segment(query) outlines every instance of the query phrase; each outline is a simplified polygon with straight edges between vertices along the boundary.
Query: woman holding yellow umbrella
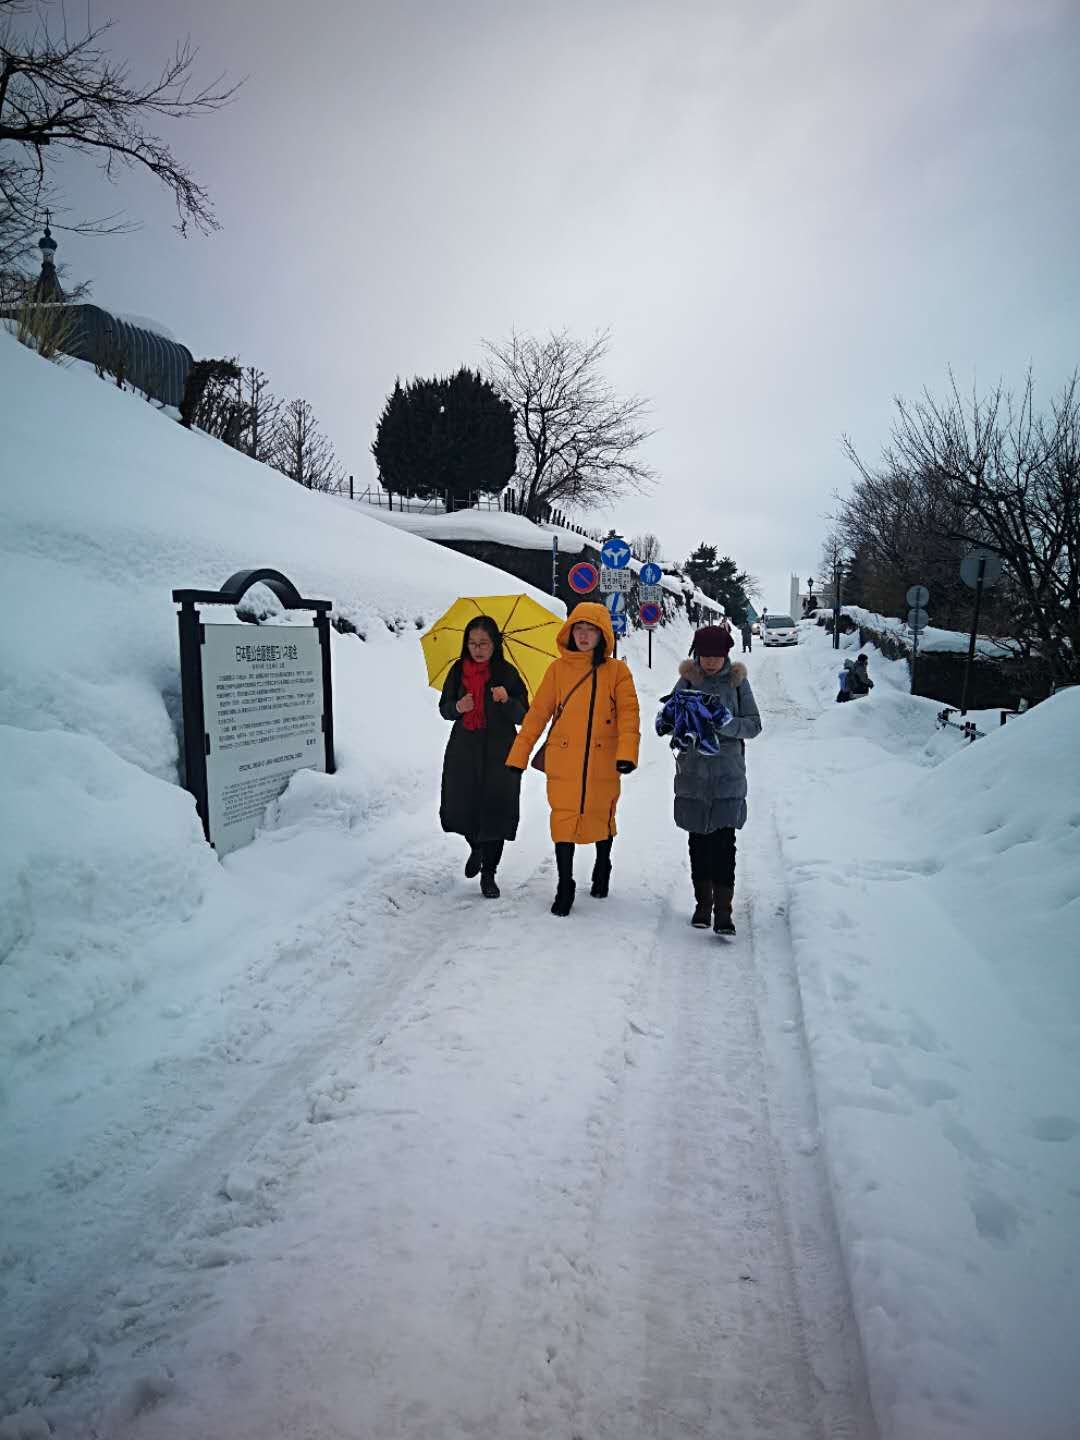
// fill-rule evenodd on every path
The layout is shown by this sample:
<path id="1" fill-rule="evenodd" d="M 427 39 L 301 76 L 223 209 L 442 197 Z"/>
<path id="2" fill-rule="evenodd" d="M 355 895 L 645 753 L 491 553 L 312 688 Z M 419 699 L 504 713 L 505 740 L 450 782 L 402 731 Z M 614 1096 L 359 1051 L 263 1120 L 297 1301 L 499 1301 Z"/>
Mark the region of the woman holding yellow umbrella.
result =
<path id="1" fill-rule="evenodd" d="M 611 845 L 616 832 L 615 813 L 623 776 L 637 768 L 639 742 L 639 707 L 632 675 L 625 662 L 613 657 L 614 635 L 606 606 L 584 602 L 576 606 L 558 634 L 559 658 L 550 664 L 508 756 L 506 766 L 523 770 L 546 724 L 552 721 L 544 754 L 552 838 L 555 843 L 558 883 L 552 913 L 559 916 L 569 915 L 575 896 L 573 869 L 575 845 L 592 843 L 597 847 L 590 894 L 598 898 L 607 898 L 611 871 Z"/>
<path id="2" fill-rule="evenodd" d="M 440 691 L 439 711 L 453 726 L 443 764 L 440 817 L 444 831 L 463 834 L 471 847 L 464 874 L 470 878 L 480 873 L 482 894 L 489 899 L 500 896 L 495 876 L 505 842 L 515 838 L 519 813 L 520 774 L 508 770 L 504 763 L 528 704 L 529 693 L 535 689 L 554 654 L 560 619 L 526 595 L 460 598 L 421 638 L 431 685 Z"/>
<path id="3" fill-rule="evenodd" d="M 466 627 L 459 660 L 449 671 L 438 706 L 444 718 L 454 722 L 443 760 L 440 814 L 443 831 L 462 834 L 471 846 L 464 874 L 470 879 L 479 872 L 482 896 L 495 899 L 500 895 L 495 876 L 506 841 L 515 839 L 519 817 L 520 775 L 506 769 L 505 760 L 527 708 L 527 691 L 519 673 L 503 656 L 500 631 L 492 617 L 481 615 Z"/>

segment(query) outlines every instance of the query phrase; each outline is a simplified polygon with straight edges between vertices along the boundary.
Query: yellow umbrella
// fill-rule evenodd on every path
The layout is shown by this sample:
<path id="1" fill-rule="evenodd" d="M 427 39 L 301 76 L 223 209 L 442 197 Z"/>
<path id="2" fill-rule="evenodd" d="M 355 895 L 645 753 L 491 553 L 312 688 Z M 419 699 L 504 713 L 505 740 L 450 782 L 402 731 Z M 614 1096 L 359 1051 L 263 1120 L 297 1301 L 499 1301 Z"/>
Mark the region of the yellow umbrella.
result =
<path id="1" fill-rule="evenodd" d="M 490 615 L 502 633 L 504 655 L 523 677 L 531 701 L 551 661 L 558 656 L 556 638 L 565 621 L 528 596 L 518 595 L 458 598 L 421 638 L 430 687 L 440 690 L 453 663 L 460 657 L 465 629 L 479 615 Z"/>

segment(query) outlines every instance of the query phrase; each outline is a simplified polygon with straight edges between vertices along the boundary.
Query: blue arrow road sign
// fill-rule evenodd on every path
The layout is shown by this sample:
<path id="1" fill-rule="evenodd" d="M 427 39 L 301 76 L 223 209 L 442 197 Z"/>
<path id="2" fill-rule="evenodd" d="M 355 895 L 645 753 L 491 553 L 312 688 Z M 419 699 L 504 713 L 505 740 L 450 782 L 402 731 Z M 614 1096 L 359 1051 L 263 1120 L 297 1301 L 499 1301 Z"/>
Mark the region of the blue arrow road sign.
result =
<path id="1" fill-rule="evenodd" d="M 662 574 L 661 567 L 653 562 L 650 562 L 643 565 L 640 571 L 639 580 L 642 585 L 651 586 L 659 585 L 662 578 Z"/>
<path id="2" fill-rule="evenodd" d="M 620 591 L 613 591 L 606 594 L 605 598 L 605 602 L 611 616 L 617 616 L 624 613 L 626 608 L 625 595 Z"/>
<path id="3" fill-rule="evenodd" d="M 601 549 L 601 560 L 603 565 L 613 569 L 623 569 L 628 565 L 631 554 L 631 549 L 627 542 L 620 537 L 614 536 L 606 540 Z"/>
<path id="4" fill-rule="evenodd" d="M 627 629 L 627 618 L 625 612 L 620 612 L 612 617 L 612 624 L 614 633 L 618 636 L 625 636 Z"/>

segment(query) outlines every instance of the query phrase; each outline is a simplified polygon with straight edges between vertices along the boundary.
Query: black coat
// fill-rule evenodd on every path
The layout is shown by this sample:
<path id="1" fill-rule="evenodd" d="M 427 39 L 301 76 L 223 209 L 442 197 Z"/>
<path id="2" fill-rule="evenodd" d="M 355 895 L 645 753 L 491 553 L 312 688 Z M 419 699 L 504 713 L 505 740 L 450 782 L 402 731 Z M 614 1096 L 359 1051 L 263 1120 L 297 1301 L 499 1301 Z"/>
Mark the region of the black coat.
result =
<path id="1" fill-rule="evenodd" d="M 468 731 L 455 707 L 458 700 L 467 693 L 461 679 L 462 661 L 457 661 L 448 674 L 439 703 L 440 714 L 455 722 L 445 752 L 442 776 L 440 819 L 444 831 L 461 834 L 473 841 L 515 839 L 519 818 L 520 771 L 508 769 L 504 762 L 529 705 L 526 688 L 517 670 L 506 661 L 492 663 L 492 672 L 485 698 L 486 728 Z M 491 688 L 502 684 L 510 696 L 504 704 L 491 700 Z"/>

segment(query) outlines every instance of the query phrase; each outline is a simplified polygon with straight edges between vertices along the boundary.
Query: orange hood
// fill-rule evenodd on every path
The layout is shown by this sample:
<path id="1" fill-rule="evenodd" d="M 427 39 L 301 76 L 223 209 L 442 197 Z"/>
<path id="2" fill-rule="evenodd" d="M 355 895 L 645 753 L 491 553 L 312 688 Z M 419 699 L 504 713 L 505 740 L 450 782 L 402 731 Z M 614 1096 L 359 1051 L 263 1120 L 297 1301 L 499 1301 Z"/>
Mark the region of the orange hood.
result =
<path id="1" fill-rule="evenodd" d="M 604 637 L 606 649 L 605 654 L 609 658 L 613 655 L 615 638 L 609 613 L 605 605 L 593 602 L 583 602 L 576 605 L 557 636 L 557 645 L 561 655 L 570 656 L 582 653 L 570 648 L 571 632 L 574 624 L 583 621 L 590 623 L 600 629 Z"/>

